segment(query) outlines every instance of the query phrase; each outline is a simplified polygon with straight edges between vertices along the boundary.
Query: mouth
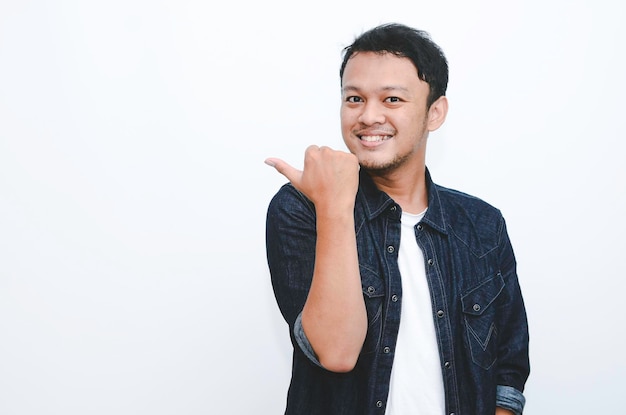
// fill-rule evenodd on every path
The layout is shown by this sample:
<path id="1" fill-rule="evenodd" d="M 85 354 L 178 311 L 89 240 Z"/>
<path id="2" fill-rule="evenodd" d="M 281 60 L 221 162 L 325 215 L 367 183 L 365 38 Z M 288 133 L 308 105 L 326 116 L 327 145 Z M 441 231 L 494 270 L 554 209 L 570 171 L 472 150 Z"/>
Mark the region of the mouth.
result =
<path id="1" fill-rule="evenodd" d="M 382 134 L 378 132 L 355 134 L 361 143 L 366 147 L 376 147 L 393 138 L 393 134 Z"/>
<path id="2" fill-rule="evenodd" d="M 377 143 L 385 141 L 390 139 L 393 137 L 390 135 L 357 135 L 358 139 L 362 141 L 369 143 Z"/>

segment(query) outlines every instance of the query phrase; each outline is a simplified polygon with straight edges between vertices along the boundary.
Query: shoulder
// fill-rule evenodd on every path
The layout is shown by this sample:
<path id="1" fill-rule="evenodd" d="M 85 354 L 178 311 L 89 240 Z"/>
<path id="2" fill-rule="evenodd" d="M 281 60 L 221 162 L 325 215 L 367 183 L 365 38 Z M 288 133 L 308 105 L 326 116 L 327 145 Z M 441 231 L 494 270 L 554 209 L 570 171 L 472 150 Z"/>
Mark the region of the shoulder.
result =
<path id="1" fill-rule="evenodd" d="M 436 190 L 439 197 L 443 214 L 445 218 L 447 228 L 460 240 L 478 254 L 483 254 L 497 247 L 500 242 L 505 231 L 505 221 L 500 210 L 483 199 L 457 190 L 435 185 Z"/>
<path id="2" fill-rule="evenodd" d="M 442 204 L 448 214 L 460 214 L 469 218 L 474 218 L 478 219 L 486 217 L 501 218 L 502 216 L 501 211 L 493 205 L 482 199 L 464 192 L 434 184 Z"/>
<path id="3" fill-rule="evenodd" d="M 270 201 L 268 208 L 268 218 L 272 216 L 297 216 L 304 215 L 309 217 L 314 216 L 315 212 L 314 205 L 305 195 L 300 192 L 290 183 L 285 183 L 275 194 Z"/>

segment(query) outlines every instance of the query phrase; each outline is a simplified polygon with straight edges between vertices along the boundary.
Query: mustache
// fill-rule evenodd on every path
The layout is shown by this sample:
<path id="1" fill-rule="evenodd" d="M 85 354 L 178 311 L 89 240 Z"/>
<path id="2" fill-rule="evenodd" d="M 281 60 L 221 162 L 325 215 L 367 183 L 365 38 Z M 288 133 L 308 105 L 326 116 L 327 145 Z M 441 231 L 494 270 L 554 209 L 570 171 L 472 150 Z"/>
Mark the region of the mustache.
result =
<path id="1" fill-rule="evenodd" d="M 396 133 L 395 129 L 388 128 L 374 127 L 376 128 L 369 127 L 368 128 L 364 128 L 358 129 L 353 130 L 353 134 L 358 136 L 367 135 L 395 135 Z"/>

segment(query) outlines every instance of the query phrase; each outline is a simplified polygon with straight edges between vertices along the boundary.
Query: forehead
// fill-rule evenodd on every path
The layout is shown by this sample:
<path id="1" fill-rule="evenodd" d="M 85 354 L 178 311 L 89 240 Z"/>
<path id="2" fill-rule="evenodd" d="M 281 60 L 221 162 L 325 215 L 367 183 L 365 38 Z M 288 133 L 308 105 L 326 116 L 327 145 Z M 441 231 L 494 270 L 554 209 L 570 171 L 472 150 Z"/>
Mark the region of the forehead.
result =
<path id="1" fill-rule="evenodd" d="M 405 57 L 401 57 L 390 53 L 362 52 L 357 52 L 348 60 L 343 74 L 342 83 L 343 88 L 363 87 L 375 84 L 387 84 L 391 85 L 400 84 L 407 86 L 411 84 L 427 83 L 419 79 L 417 69 L 411 60 Z"/>

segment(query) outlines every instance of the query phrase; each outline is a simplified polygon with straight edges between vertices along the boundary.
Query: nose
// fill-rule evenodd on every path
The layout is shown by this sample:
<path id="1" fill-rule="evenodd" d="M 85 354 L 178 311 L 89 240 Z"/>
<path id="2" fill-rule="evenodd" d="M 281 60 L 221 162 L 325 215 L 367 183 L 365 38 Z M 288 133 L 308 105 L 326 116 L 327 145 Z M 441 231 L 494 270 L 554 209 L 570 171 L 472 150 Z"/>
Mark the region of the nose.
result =
<path id="1" fill-rule="evenodd" d="M 384 108 L 377 102 L 373 101 L 368 101 L 363 105 L 361 114 L 359 116 L 358 121 L 365 125 L 384 124 L 385 120 Z"/>

